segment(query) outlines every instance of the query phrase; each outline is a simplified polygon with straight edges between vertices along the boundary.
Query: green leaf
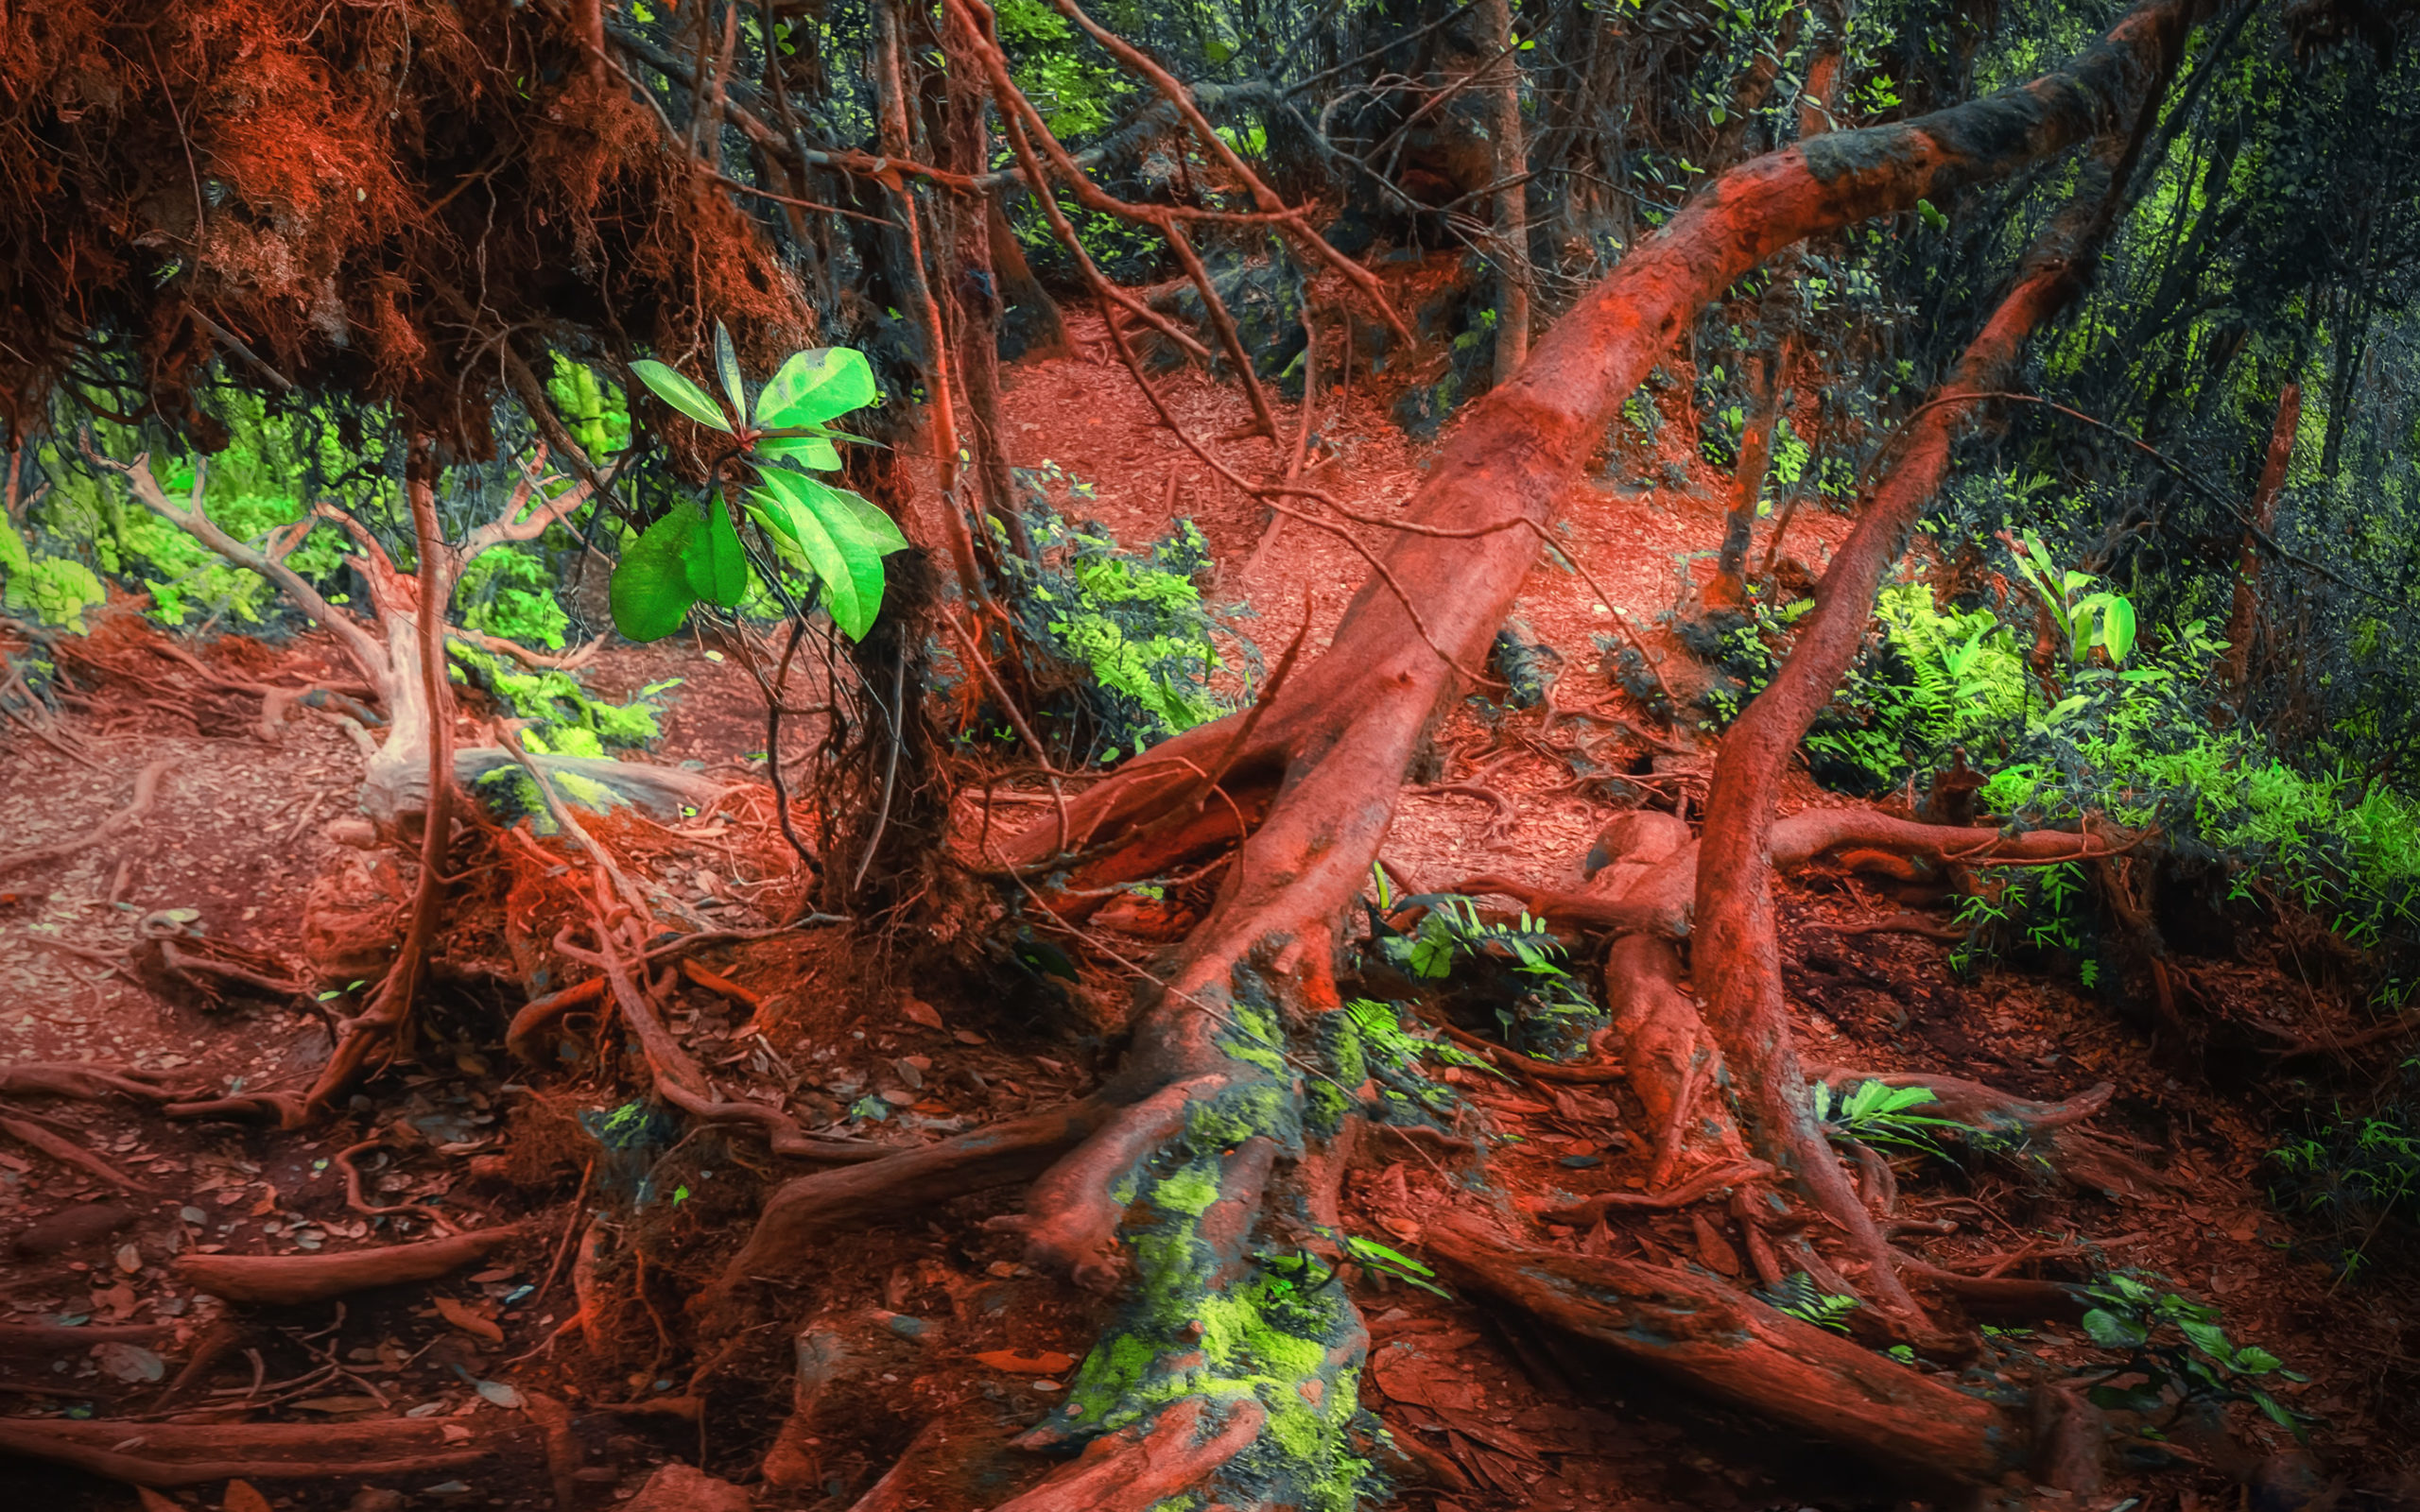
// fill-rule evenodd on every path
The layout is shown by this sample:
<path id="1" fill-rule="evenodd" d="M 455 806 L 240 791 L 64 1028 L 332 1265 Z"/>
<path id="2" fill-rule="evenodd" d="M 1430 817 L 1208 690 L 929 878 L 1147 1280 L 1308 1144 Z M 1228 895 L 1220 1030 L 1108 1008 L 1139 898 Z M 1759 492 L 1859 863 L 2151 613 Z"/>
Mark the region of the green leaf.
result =
<path id="1" fill-rule="evenodd" d="M 2084 1314 L 2082 1322 L 2086 1332 L 2097 1345 L 2113 1349 L 2131 1349 L 2144 1343 L 2148 1335 L 2141 1323 L 2102 1309 L 2091 1309 Z"/>
<path id="2" fill-rule="evenodd" d="M 2301 1436 L 2301 1430 L 2291 1412 L 2285 1408 L 2267 1393 L 2253 1388 L 2247 1394 L 2259 1409 L 2273 1421 Z"/>
<path id="3" fill-rule="evenodd" d="M 640 359 L 631 363 L 631 371 L 663 401 L 697 422 L 726 434 L 733 434 L 732 425 L 704 390 L 673 369 L 654 359 Z"/>
<path id="4" fill-rule="evenodd" d="M 659 640 L 678 630 L 698 595 L 690 585 L 683 558 L 690 539 L 701 523 L 695 511 L 682 506 L 648 526 L 624 552 L 612 576 L 608 593 L 614 621 L 622 634 L 636 643 Z"/>
<path id="5" fill-rule="evenodd" d="M 2264 1374 L 2278 1369 L 2282 1365 L 2282 1360 L 2257 1346 L 2245 1346 L 2237 1350 L 2232 1363 L 2236 1369 L 2246 1374 Z"/>
<path id="6" fill-rule="evenodd" d="M 2122 663 L 2131 652 L 2136 639 L 2137 622 L 2135 608 L 2124 595 L 2112 593 L 2103 609 L 2103 626 L 2100 638 L 2102 645 L 2108 650 L 2113 663 Z"/>
<path id="7" fill-rule="evenodd" d="M 1946 215 L 1927 199 L 1919 198 L 1916 207 L 1923 224 L 1936 232 L 1948 230 L 1950 222 Z"/>
<path id="8" fill-rule="evenodd" d="M 779 429 L 817 424 L 873 403 L 877 393 L 870 366 L 862 353 L 847 347 L 804 350 L 788 357 L 758 396 L 753 423 L 760 429 Z"/>
<path id="9" fill-rule="evenodd" d="M 820 435 L 791 437 L 769 437 L 760 440 L 755 447 L 756 455 L 767 460 L 780 460 L 820 471 L 838 471 L 842 465 L 840 457 L 830 438 Z"/>
<path id="10" fill-rule="evenodd" d="M 2234 1349 L 2221 1329 L 2213 1323 L 2183 1317 L 2176 1325 L 2191 1343 L 2221 1364 L 2230 1364 L 2234 1357 Z"/>
<path id="11" fill-rule="evenodd" d="M 749 412 L 742 377 L 732 340 L 727 330 L 721 322 L 717 320 L 715 331 L 715 357 L 717 371 L 730 401 L 730 414 L 735 417 L 746 416 Z"/>
<path id="12" fill-rule="evenodd" d="M 776 529 L 794 544 L 824 587 L 825 599 L 836 624 L 853 639 L 862 639 L 877 614 L 886 584 L 882 557 L 906 545 L 905 538 L 882 516 L 887 532 L 877 532 L 865 516 L 881 512 L 852 493 L 832 489 L 810 477 L 780 469 L 768 469 L 763 475 L 767 486 L 752 494 Z"/>
<path id="13" fill-rule="evenodd" d="M 718 500 L 710 500 L 702 528 L 691 533 L 683 558 L 688 585 L 696 596 L 724 609 L 735 608 L 746 594 L 748 572 L 745 557 L 728 508 Z"/>

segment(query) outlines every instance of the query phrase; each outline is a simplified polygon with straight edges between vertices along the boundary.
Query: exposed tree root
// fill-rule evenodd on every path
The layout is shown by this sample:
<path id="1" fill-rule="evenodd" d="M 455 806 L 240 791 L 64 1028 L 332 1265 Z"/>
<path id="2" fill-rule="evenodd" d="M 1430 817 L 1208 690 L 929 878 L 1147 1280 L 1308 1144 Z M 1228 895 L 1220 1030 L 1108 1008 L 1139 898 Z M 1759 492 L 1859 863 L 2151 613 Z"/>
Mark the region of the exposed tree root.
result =
<path id="1" fill-rule="evenodd" d="M 466 1469 L 493 1456 L 526 1450 L 512 1435 L 491 1435 L 486 1441 L 449 1441 L 447 1420 L 394 1418 L 331 1424 L 189 1424 L 0 1418 L 0 1452 L 62 1464 L 103 1477 L 142 1486 L 171 1487 L 227 1481 L 400 1476 Z"/>
<path id="2" fill-rule="evenodd" d="M 139 1101 L 158 1103 L 171 1099 L 176 1094 L 161 1084 L 171 1079 L 164 1074 L 128 1067 L 75 1062 L 20 1062 L 0 1065 L 0 1095 L 50 1096 L 95 1101 L 117 1095 Z"/>
<path id="3" fill-rule="evenodd" d="M 1201 1398 L 1189 1398 L 1176 1404 L 1149 1426 L 1129 1426 L 1093 1439 L 1076 1462 L 1032 1489 L 1000 1505 L 995 1512 L 1146 1512 L 1165 1499 L 1192 1488 L 1235 1459 L 1260 1433 L 1269 1415 L 1259 1402 L 1246 1396 L 1226 1405 L 1223 1423 L 1212 1418 L 1210 1406 Z"/>
<path id="4" fill-rule="evenodd" d="M 477 1261 L 524 1234 L 515 1225 L 396 1246 L 350 1251 L 276 1256 L 186 1255 L 174 1262 L 177 1274 L 198 1289 L 231 1301 L 266 1305 L 292 1306 L 322 1301 L 375 1288 L 433 1280 Z"/>
<path id="5" fill-rule="evenodd" d="M 2020 1098 L 1973 1081 L 1944 1075 L 1893 1073 L 1860 1073 L 1827 1067 L 1809 1067 L 1809 1076 L 1838 1085 L 1872 1079 L 1893 1087 L 1923 1087 L 1936 1093 L 1925 1112 L 1974 1129 L 1983 1142 L 2009 1148 L 2044 1163 L 2072 1182 L 2118 1198 L 2172 1187 L 2173 1180 L 2125 1154 L 2112 1139 L 2077 1126 L 2101 1110 L 2115 1094 L 2114 1084 L 2102 1083 L 2063 1103 L 2046 1104 Z"/>
<path id="6" fill-rule="evenodd" d="M 146 765 L 137 776 L 134 791 L 127 806 L 81 834 L 63 841 L 11 852 L 0 853 L 0 874 L 71 856 L 126 832 L 140 822 L 155 802 L 162 777 L 176 765 L 174 759 L 162 759 Z"/>
<path id="7" fill-rule="evenodd" d="M 1427 1248 L 1446 1275 L 1763 1418 L 1845 1448 L 1881 1465 L 1922 1479 L 1987 1484 L 2027 1465 L 2029 1434 L 2016 1415 L 1836 1334 L 1775 1311 L 1704 1274 L 1515 1245 L 1462 1217 L 1428 1228 Z"/>
<path id="8" fill-rule="evenodd" d="M 795 1178 L 777 1189 L 762 1210 L 746 1246 L 732 1259 L 716 1287 L 700 1296 L 694 1307 L 702 1318 L 737 1321 L 729 1310 L 732 1299 L 753 1280 L 789 1279 L 813 1263 L 814 1241 L 836 1228 L 864 1225 L 908 1212 L 920 1212 L 961 1195 L 1032 1179 L 1095 1128 L 1106 1111 L 1097 1100 L 1087 1099 L 855 1165 Z"/>
<path id="9" fill-rule="evenodd" d="M 0 1116 L 0 1133 L 42 1153 L 130 1193 L 148 1194 L 153 1188 L 121 1172 L 87 1147 L 49 1128 L 30 1115 Z"/>

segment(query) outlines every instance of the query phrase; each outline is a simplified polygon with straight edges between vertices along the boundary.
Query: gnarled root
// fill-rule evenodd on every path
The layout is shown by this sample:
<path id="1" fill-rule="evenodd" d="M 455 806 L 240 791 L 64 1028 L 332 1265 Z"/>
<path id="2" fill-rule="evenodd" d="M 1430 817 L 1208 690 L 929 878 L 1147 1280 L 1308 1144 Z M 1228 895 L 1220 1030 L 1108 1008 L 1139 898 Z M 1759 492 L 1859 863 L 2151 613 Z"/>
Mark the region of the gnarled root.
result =
<path id="1" fill-rule="evenodd" d="M 1184 1129 L 1189 1102 L 1221 1085 L 1216 1077 L 1197 1077 L 1167 1086 L 1116 1113 L 1090 1134 L 1077 1150 L 1049 1168 L 1029 1192 L 1027 1214 L 994 1222 L 1024 1233 L 1029 1263 L 1069 1275 L 1079 1284 L 1098 1292 L 1114 1290 L 1120 1279 L 1115 1261 L 1117 1232 L 1125 1207 L 1111 1192 Z"/>
<path id="2" fill-rule="evenodd" d="M 1223 1422 L 1210 1421 L 1210 1407 L 1201 1398 L 1189 1398 L 1166 1410 L 1149 1428 L 1137 1425 L 1095 1438 L 1075 1463 L 1034 1488 L 1001 1505 L 995 1512 L 1144 1512 L 1163 1500 L 1197 1486 L 1232 1461 L 1256 1439 L 1268 1417 L 1261 1403 L 1246 1396 L 1226 1408 Z"/>
<path id="3" fill-rule="evenodd" d="M 176 1095 L 161 1084 L 169 1079 L 163 1074 L 126 1067 L 75 1062 L 21 1062 L 0 1065 L 0 1095 L 49 1096 L 96 1101 L 114 1095 L 148 1102 L 165 1101 Z"/>
<path id="4" fill-rule="evenodd" d="M 787 1181 L 769 1198 L 747 1243 L 730 1263 L 720 1280 L 692 1306 L 712 1332 L 737 1322 L 731 1305 L 753 1279 L 789 1277 L 812 1264 L 815 1241 L 836 1228 L 866 1225 L 984 1190 L 1031 1180 L 1095 1128 L 1105 1112 L 1098 1101 L 1088 1099 L 862 1163 L 821 1172 Z"/>
<path id="5" fill-rule="evenodd" d="M 198 1289 L 231 1301 L 268 1305 L 298 1305 L 321 1301 L 374 1288 L 432 1280 L 475 1262 L 521 1235 L 519 1227 L 510 1226 L 408 1244 L 359 1250 L 285 1256 L 187 1255 L 175 1262 L 177 1274 Z"/>
<path id="6" fill-rule="evenodd" d="M 491 1435 L 486 1441 L 449 1442 L 444 1420 L 396 1418 L 340 1424 L 179 1424 L 121 1421 L 0 1418 L 0 1452 L 70 1466 L 94 1474 L 143 1486 L 170 1487 L 228 1481 L 414 1475 L 468 1469 L 496 1454 L 527 1449 L 506 1435 Z"/>
<path id="7" fill-rule="evenodd" d="M 2125 1154 L 2112 1139 L 2077 1126 L 2100 1112 L 2115 1095 L 2115 1085 L 2103 1082 L 2064 1102 L 2048 1104 L 2025 1099 L 1970 1080 L 1944 1075 L 1897 1073 L 1864 1073 L 1825 1066 L 1810 1069 L 1810 1075 L 1838 1087 L 1872 1080 L 1893 1087 L 1921 1087 L 1935 1092 L 1935 1101 L 1923 1111 L 1976 1130 L 1986 1139 L 2019 1146 L 2073 1183 L 2118 1198 L 2175 1186 L 2172 1179 Z"/>
<path id="8" fill-rule="evenodd" d="M 1760 1417 L 1853 1451 L 1882 1466 L 1927 1480 L 1986 1484 L 2026 1465 L 2026 1426 L 2005 1410 L 1831 1332 L 1773 1310 L 1709 1276 L 1688 1271 L 1520 1246 L 1461 1217 L 1429 1227 L 1426 1246 L 1444 1274 Z"/>

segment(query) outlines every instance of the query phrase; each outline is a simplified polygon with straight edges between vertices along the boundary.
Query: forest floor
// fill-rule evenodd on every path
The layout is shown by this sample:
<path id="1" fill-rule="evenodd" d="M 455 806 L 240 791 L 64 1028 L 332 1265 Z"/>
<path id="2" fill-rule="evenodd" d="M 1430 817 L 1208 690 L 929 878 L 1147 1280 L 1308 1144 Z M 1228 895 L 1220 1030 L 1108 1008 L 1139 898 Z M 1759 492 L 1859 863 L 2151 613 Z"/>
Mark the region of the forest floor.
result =
<path id="1" fill-rule="evenodd" d="M 760 1330 L 716 1361 L 682 1359 L 657 1306 L 715 1271 L 777 1168 L 739 1141 L 687 1141 L 632 1178 L 571 1123 L 580 1090 L 520 1081 L 499 1043 L 512 1000 L 471 971 L 440 979 L 419 1061 L 370 1082 L 342 1127 L 290 1133 L 218 1122 L 172 1123 L 126 1103 L 41 1102 L 39 1112 L 139 1185 L 128 1192 L 14 1142 L 0 1145 L 0 1411 L 9 1415 L 343 1422 L 401 1413 L 483 1424 L 522 1394 L 551 1393 L 584 1413 L 583 1505 L 627 1501 L 667 1458 L 745 1480 L 788 1404 L 789 1328 Z M 2311 1380 L 2286 1389 L 2329 1474 L 2379 1505 L 2420 1492 L 2420 1297 L 2397 1267 L 2341 1285 L 2264 1195 L 2263 1063 L 2189 1069 L 2074 977 L 2000 967 L 1962 980 L 1939 939 L 1859 928 L 1926 905 L 1821 871 L 1779 890 L 1799 1036 L 1810 1059 L 1863 1069 L 1945 1072 L 2047 1100 L 2117 1083 L 2101 1129 L 2136 1140 L 2163 1185 L 2085 1194 L 1991 1163 L 1909 1162 L 1902 1209 L 1941 1231 L 1910 1240 L 1936 1264 L 2019 1252 L 2014 1274 L 2081 1278 L 2102 1266 L 2153 1270 Z M 266 740 L 256 709 L 155 668 L 151 684 L 69 670 L 92 703 L 61 717 L 70 755 L 10 731 L 0 804 L 8 850 L 80 835 L 124 807 L 144 769 L 166 762 L 155 805 L 134 824 L 63 859 L 1 878 L 0 1062 L 95 1060 L 222 1091 L 297 1086 L 330 1055 L 328 1032 L 308 998 L 203 1005 L 145 967 L 147 919 L 297 961 L 314 884 L 367 862 L 326 833 L 350 804 L 360 758 L 334 729 L 300 719 Z M 1410 1449 L 1403 1505 L 1446 1512 L 1518 1507 L 1733 1508 L 1893 1505 L 1901 1495 L 1862 1467 L 1671 1390 L 1516 1319 L 1364 1276 L 1357 1283 L 1374 1339 L 1363 1399 Z M 1407 792 L 1382 856 L 1425 887 L 1483 873 L 1565 886 L 1616 805 L 1556 751 L 1592 709 L 1591 740 L 1627 741 L 1682 806 L 1703 790 L 1705 757 L 1653 751 L 1599 666 L 1616 611 L 1651 627 L 1719 540 L 1724 480 L 1673 439 L 1655 454 L 1619 449 L 1565 507 L 1556 544 L 1608 593 L 1550 560 L 1533 569 L 1516 612 L 1563 661 L 1558 701 L 1545 709 L 1457 708 L 1439 735 L 1443 790 Z M 789 1103 L 806 1127 L 843 1124 L 908 1143 L 1079 1096 L 1113 1064 L 1116 1022 L 1050 1022 L 954 982 L 902 979 L 901 961 L 824 928 L 710 956 L 742 993 L 688 988 L 671 1025 L 701 1061 Z M 846 1507 L 934 1417 L 1037 1418 L 1100 1331 L 1104 1305 L 1025 1268 L 1015 1238 L 953 1220 L 840 1234 L 794 1296 L 799 1319 L 876 1319 L 889 1341 L 820 1457 L 823 1484 L 760 1496 L 760 1508 Z M 1059 506 L 1139 547 L 1183 516 L 1201 526 L 1219 569 L 1214 602 L 1250 604 L 1244 629 L 1273 658 L 1304 622 L 1319 650 L 1364 574 L 1346 545 L 1301 523 L 1241 581 L 1264 520 L 1155 424 L 1122 370 L 1079 356 L 1012 368 L 1005 396 L 1018 466 L 1055 462 L 1094 492 Z M 1517 1211 L 1643 1185 L 1656 1139 L 1624 1091 L 1444 1073 L 1499 1134 L 1485 1179 L 1429 1151 L 1366 1143 L 1346 1185 L 1346 1226 L 1416 1252 L 1426 1217 L 1452 1207 Z M 425 1230 L 361 1207 L 408 1202 L 480 1224 L 534 1217 L 531 1232 L 467 1276 L 285 1313 L 228 1310 L 178 1277 L 176 1255 L 311 1253 Z M 677 677 L 655 760 L 723 768 L 757 800 L 762 703 L 746 675 L 688 636 L 603 653 L 589 681 L 609 696 Z M 676 1189 L 653 1251 L 667 1273 L 609 1318 L 580 1308 L 565 1256 L 588 1194 L 638 1178 Z M 1317 417 L 1307 477 L 1364 511 L 1392 512 L 1412 493 L 1427 453 L 1358 391 Z M 2223 929 L 2171 937 L 2221 1018 L 2237 1003 L 2291 1025 L 2324 1013 L 2287 940 Z M 397 1500 L 346 1484 L 265 1483 L 271 1506 L 549 1506 L 546 1467 L 535 1462 L 391 1482 Z M 696 911 L 726 926 L 767 922 L 769 855 L 709 815 L 661 855 Z M 1742 1274 L 1728 1222 L 1701 1209 L 1624 1217 L 1608 1228 L 1537 1228 L 1547 1244 Z M 5 1476 L 30 1506 L 130 1506 L 112 1483 L 11 1463 Z M 2113 1483 L 2090 1512 L 2147 1494 L 2151 1512 L 2237 1495 L 2217 1470 Z M 1235 430 L 1245 409 L 1233 392 L 1187 372 L 1162 381 L 1182 421 L 1204 438 Z M 276 646 L 223 636 L 200 654 L 249 675 L 333 664 L 317 635 Z M 2060 1362 L 2096 1358 L 2074 1325 L 2031 1321 L 2003 1341 Z M 8 1326 L 152 1327 L 130 1343 L 27 1347 Z M 1846 522 L 1812 506 L 1792 524 L 1790 553 L 1818 570 Z M 376 1128 L 386 1147 L 361 1156 L 371 1203 L 351 1202 L 336 1157 Z M 119 666 L 139 662 L 140 625 L 119 615 L 95 640 Z M 1013 1211 L 1013 1189 L 959 1200 L 951 1220 Z M 1268 466 L 1267 441 L 1213 443 L 1248 472 Z M 1169 926 L 1144 919 L 1121 954 L 1147 960 Z M 1084 996 L 1107 1021 L 1132 984 L 1109 977 Z M 1792 804 L 1843 803 L 1798 774 Z M 2238 1419 L 2246 1438 L 2282 1449 L 2283 1434 Z M 220 1485 L 169 1493 L 216 1507 Z M 579 1315 L 586 1348 L 555 1336 Z"/>

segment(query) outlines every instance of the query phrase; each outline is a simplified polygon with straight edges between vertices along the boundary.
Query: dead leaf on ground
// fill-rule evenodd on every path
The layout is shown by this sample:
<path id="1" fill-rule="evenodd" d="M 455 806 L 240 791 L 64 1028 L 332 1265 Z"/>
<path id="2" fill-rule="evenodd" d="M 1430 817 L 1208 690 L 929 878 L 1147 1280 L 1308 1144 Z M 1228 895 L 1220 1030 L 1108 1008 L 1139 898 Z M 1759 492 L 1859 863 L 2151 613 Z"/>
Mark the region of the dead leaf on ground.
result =
<path id="1" fill-rule="evenodd" d="M 247 1482 L 240 1480 L 232 1480 L 228 1485 L 222 1503 L 222 1512 L 272 1512 L 270 1504 L 266 1497 Z"/>
<path id="2" fill-rule="evenodd" d="M 454 1298 L 440 1296 L 434 1298 L 435 1309 L 451 1326 L 497 1345 L 504 1342 L 505 1332 L 496 1323 Z"/>

